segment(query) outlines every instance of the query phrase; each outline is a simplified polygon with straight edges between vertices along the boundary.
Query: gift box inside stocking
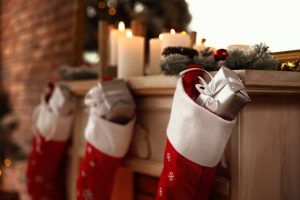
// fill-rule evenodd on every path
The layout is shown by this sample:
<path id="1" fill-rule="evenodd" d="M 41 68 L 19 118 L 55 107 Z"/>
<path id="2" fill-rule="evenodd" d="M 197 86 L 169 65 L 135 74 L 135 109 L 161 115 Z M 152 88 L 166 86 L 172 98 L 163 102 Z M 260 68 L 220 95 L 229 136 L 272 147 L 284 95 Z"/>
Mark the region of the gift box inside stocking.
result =
<path id="1" fill-rule="evenodd" d="M 130 120 L 132 119 L 135 113 L 135 103 L 127 85 L 127 83 L 123 80 L 113 80 L 109 81 L 105 81 L 92 88 L 87 94 L 85 98 L 85 104 L 87 105 L 91 112 L 103 118 L 116 123 L 126 124 Z"/>
<path id="2" fill-rule="evenodd" d="M 170 119 L 167 130 L 167 143 L 164 158 L 164 165 L 160 180 L 156 198 L 159 199 L 192 199 L 207 200 L 209 197 L 216 171 L 216 167 L 220 160 L 235 124 L 235 117 L 230 120 L 226 120 L 215 113 L 223 105 L 213 96 L 219 92 L 226 92 L 227 82 L 221 89 L 217 87 L 212 89 L 207 84 L 200 82 L 197 76 L 199 82 L 195 84 L 186 84 L 185 74 L 190 73 L 197 72 L 202 70 L 198 68 L 193 68 L 187 70 L 178 81 L 174 95 Z M 198 97 L 193 99 L 194 94 L 189 94 L 186 91 L 191 91 L 191 88 L 187 89 L 185 87 L 195 87 L 200 94 L 200 96 L 204 93 L 212 99 L 208 102 L 204 100 L 206 106 L 197 103 Z M 230 113 L 230 107 L 229 110 L 224 109 L 220 109 L 226 113 Z M 236 90 L 232 95 L 245 88 L 241 87 L 240 90 Z M 201 91 L 196 85 L 201 84 Z M 219 90 L 214 93 L 215 88 Z M 209 102 L 213 105 L 211 108 Z"/>
<path id="3" fill-rule="evenodd" d="M 110 199 L 116 173 L 122 159 L 127 152 L 130 143 L 135 122 L 135 105 L 133 99 L 126 83 L 121 80 L 114 80 L 112 81 L 106 81 L 92 88 L 87 94 L 85 98 L 85 103 L 88 107 L 89 114 L 86 128 L 84 133 L 87 143 L 86 150 L 81 162 L 77 183 L 77 200 L 94 199 Z"/>
<path id="4" fill-rule="evenodd" d="M 248 95 L 242 82 L 238 76 L 235 72 L 223 66 L 219 70 L 211 79 L 208 84 L 202 77 L 197 77 L 200 79 L 200 83 L 194 85 L 200 93 L 195 102 L 200 105 L 213 112 L 217 115 L 225 119 L 229 120 L 233 120 L 246 104 L 251 101 Z"/>

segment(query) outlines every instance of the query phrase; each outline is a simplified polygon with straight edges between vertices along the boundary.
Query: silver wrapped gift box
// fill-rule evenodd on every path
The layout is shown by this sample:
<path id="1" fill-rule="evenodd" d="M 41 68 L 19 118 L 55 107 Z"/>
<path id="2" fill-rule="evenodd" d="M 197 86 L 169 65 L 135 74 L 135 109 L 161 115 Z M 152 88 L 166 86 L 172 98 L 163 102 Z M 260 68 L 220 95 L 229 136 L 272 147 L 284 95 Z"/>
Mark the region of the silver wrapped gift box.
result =
<path id="1" fill-rule="evenodd" d="M 74 101 L 72 95 L 67 87 L 62 85 L 56 85 L 50 98 L 48 102 L 50 107 L 54 113 L 59 114 L 63 116 L 70 114 L 74 108 Z"/>
<path id="2" fill-rule="evenodd" d="M 241 110 L 250 100 L 248 95 L 242 82 L 237 74 L 233 71 L 225 67 L 221 67 L 219 70 L 208 84 L 200 77 L 202 84 L 197 84 L 196 87 L 199 90 L 200 94 L 196 101 L 200 105 L 206 108 L 219 116 L 224 117 L 222 118 L 230 120 L 234 119 Z"/>
<path id="3" fill-rule="evenodd" d="M 92 113 L 106 119 L 117 123 L 124 124 L 134 117 L 135 109 L 135 103 L 128 87 L 125 81 L 121 80 L 113 80 L 111 81 L 105 81 L 89 90 L 85 97 L 84 101 L 88 108 L 89 113 Z"/>
<path id="4" fill-rule="evenodd" d="M 133 118 L 135 111 L 136 106 L 134 100 L 128 87 L 126 82 L 122 80 L 114 80 L 110 81 L 106 81 L 102 82 L 102 88 L 105 105 L 108 111 L 105 115 L 105 118 L 109 120 L 122 123 L 127 121 Z"/>

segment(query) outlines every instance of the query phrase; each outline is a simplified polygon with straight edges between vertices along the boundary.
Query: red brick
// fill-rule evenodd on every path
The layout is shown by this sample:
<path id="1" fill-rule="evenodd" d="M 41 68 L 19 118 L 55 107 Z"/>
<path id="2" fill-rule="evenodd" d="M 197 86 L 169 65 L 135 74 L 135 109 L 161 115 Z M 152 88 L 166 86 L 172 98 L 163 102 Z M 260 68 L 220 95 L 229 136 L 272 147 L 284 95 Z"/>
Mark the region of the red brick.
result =
<path id="1" fill-rule="evenodd" d="M 3 69 L 3 86 L 8 89 L 15 114 L 19 118 L 20 122 L 18 129 L 13 136 L 23 143 L 29 138 L 32 132 L 31 121 L 31 115 L 35 106 L 39 102 L 40 94 L 44 89 L 47 82 L 58 80 L 57 67 L 66 64 L 70 64 L 72 60 L 75 41 L 73 22 L 76 10 L 76 0 L 53 0 L 49 1 L 33 0 L 28 1 L 20 0 L 0 0 L 0 35 L 1 39 L 0 43 L 1 63 L 0 65 Z M 28 150 L 28 146 L 23 148 Z"/>

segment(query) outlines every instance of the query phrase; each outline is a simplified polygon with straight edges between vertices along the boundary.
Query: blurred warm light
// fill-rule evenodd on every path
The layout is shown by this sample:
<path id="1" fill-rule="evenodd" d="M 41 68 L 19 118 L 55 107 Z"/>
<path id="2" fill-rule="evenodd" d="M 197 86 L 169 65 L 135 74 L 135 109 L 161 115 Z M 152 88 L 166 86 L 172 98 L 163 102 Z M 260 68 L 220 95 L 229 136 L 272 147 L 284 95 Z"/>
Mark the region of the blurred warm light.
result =
<path id="1" fill-rule="evenodd" d="M 95 17 L 97 13 L 96 9 L 95 8 L 91 6 L 87 6 L 86 11 L 88 17 L 91 18 Z"/>
<path id="2" fill-rule="evenodd" d="M 135 2 L 134 8 L 135 12 L 140 13 L 144 11 L 144 5 L 142 3 L 138 2 L 136 4 Z"/>
<path id="3" fill-rule="evenodd" d="M 126 30 L 126 36 L 130 38 L 133 37 L 132 31 L 128 30 L 127 32 Z"/>
<path id="4" fill-rule="evenodd" d="M 124 31 L 125 29 L 125 25 L 123 21 L 120 21 L 118 25 L 118 30 L 120 31 Z"/>
<path id="5" fill-rule="evenodd" d="M 83 54 L 83 58 L 85 62 L 91 64 L 95 64 L 99 63 L 100 59 L 99 54 L 97 51 L 85 51 Z"/>
<path id="6" fill-rule="evenodd" d="M 176 33 L 174 29 L 171 29 L 170 32 L 171 34 L 175 34 Z"/>
<path id="7" fill-rule="evenodd" d="M 4 160 L 4 164 L 6 167 L 10 167 L 11 165 L 11 160 L 7 158 L 5 159 Z"/>
<path id="8" fill-rule="evenodd" d="M 110 15 L 115 15 L 116 13 L 116 9 L 114 8 L 109 8 L 108 13 Z"/>
<path id="9" fill-rule="evenodd" d="M 106 2 L 105 1 L 101 1 L 98 3 L 98 7 L 101 9 L 102 9 L 106 8 Z"/>
<path id="10" fill-rule="evenodd" d="M 116 8 L 118 3 L 118 1 L 116 0 L 108 0 L 107 3 L 107 7 L 112 8 Z"/>
<path id="11" fill-rule="evenodd" d="M 0 168 L 0 176 L 2 176 L 2 170 Z"/>
<path id="12" fill-rule="evenodd" d="M 187 35 L 187 32 L 186 31 L 182 31 L 181 34 L 183 35 Z"/>
<path id="13" fill-rule="evenodd" d="M 163 35 L 161 33 L 159 36 L 160 41 L 161 40 L 163 39 Z"/>

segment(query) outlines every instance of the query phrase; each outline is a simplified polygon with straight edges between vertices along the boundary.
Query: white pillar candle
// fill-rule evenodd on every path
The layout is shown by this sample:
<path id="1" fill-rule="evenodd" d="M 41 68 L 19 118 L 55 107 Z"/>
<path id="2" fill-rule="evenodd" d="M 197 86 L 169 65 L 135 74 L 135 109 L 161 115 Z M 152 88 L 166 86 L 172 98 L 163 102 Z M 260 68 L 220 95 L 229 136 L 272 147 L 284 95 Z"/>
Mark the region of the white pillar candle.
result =
<path id="1" fill-rule="evenodd" d="M 135 76 L 142 76 L 144 72 L 144 38 L 139 36 L 133 36 L 131 31 L 127 31 L 126 36 L 120 37 L 119 36 L 118 45 L 118 78 L 123 78 Z"/>
<path id="2" fill-rule="evenodd" d="M 164 48 L 169 47 L 191 47 L 191 39 L 189 35 L 180 33 L 176 33 L 174 29 L 171 29 L 170 33 L 163 33 L 162 35 L 161 48 L 161 52 L 162 52 Z"/>
<path id="3" fill-rule="evenodd" d="M 193 49 L 197 50 L 199 52 L 203 51 L 204 49 L 205 51 L 206 46 L 203 44 L 195 44 L 193 47 Z"/>
<path id="4" fill-rule="evenodd" d="M 194 45 L 193 48 L 194 49 L 198 51 L 199 52 L 203 51 L 208 48 L 209 48 L 209 51 L 214 51 L 212 52 L 216 51 L 216 48 L 208 46 L 202 45 L 204 44 L 200 44 L 198 45 Z"/>
<path id="5" fill-rule="evenodd" d="M 240 44 L 233 44 L 235 45 L 231 45 L 227 46 L 227 50 L 230 51 L 237 49 L 237 50 L 244 51 L 246 53 L 250 51 L 251 49 L 252 48 L 248 45 Z"/>
<path id="6" fill-rule="evenodd" d="M 199 52 L 203 51 L 208 48 L 210 52 L 211 51 L 216 51 L 216 50 L 215 48 L 210 46 L 206 46 L 205 42 L 206 44 L 206 39 L 204 38 L 203 37 L 200 44 L 196 44 L 192 47 Z"/>
<path id="7" fill-rule="evenodd" d="M 148 73 L 151 74 L 160 74 L 161 70 L 160 68 L 161 50 L 161 36 L 160 34 L 160 38 L 156 38 L 150 39 L 149 46 L 150 46 L 149 57 L 149 64 Z"/>
<path id="8" fill-rule="evenodd" d="M 109 65 L 112 66 L 117 66 L 117 62 L 118 38 L 122 36 L 125 36 L 126 32 L 125 31 L 125 26 L 124 22 L 120 21 L 118 25 L 118 29 L 113 29 L 110 31 L 109 40 Z"/>

